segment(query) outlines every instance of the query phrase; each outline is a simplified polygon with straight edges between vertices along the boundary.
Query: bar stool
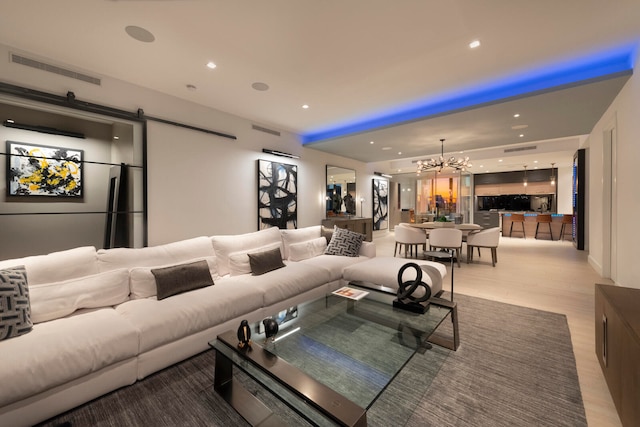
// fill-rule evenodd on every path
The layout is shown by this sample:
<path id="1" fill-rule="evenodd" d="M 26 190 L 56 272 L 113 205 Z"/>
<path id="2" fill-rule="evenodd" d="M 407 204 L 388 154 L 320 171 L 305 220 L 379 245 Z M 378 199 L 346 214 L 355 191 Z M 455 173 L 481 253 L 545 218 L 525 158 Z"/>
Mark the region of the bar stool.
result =
<path id="1" fill-rule="evenodd" d="M 560 234 L 561 236 L 559 240 L 564 240 L 565 227 L 568 225 L 573 228 L 573 215 L 569 214 L 564 214 L 562 220 L 562 222 Z"/>
<path id="2" fill-rule="evenodd" d="M 544 224 L 544 223 L 548 224 L 550 236 L 551 236 L 551 240 L 553 241 L 553 235 L 551 225 L 552 220 L 552 216 L 549 214 L 538 214 L 536 218 L 537 226 L 536 224 L 536 229 L 535 238 L 537 239 L 540 224 Z"/>
<path id="3" fill-rule="evenodd" d="M 524 224 L 525 218 L 524 214 L 518 214 L 512 213 L 511 216 L 511 224 L 509 233 L 509 237 L 511 237 L 514 223 L 521 223 L 522 227 L 523 236 L 526 240 L 526 236 Z"/>

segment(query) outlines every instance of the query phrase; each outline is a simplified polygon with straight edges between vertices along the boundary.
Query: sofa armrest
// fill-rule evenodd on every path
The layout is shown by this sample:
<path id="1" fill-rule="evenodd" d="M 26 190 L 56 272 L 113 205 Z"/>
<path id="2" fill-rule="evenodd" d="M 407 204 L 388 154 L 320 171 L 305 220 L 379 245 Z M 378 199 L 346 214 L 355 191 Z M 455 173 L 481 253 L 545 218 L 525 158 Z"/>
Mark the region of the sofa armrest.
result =
<path id="1" fill-rule="evenodd" d="M 364 256 L 371 258 L 376 257 L 376 247 L 375 243 L 371 242 L 363 241 L 359 252 L 359 255 Z"/>

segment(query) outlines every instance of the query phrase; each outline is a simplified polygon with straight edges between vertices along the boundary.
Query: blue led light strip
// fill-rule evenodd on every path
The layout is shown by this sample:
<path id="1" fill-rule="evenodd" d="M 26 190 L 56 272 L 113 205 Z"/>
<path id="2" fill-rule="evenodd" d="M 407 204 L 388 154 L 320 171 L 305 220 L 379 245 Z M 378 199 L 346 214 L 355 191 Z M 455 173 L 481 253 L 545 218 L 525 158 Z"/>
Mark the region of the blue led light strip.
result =
<path id="1" fill-rule="evenodd" d="M 633 44 L 619 47 L 606 51 L 536 69 L 526 73 L 451 93 L 435 98 L 426 99 L 416 103 L 401 106 L 383 113 L 340 125 L 317 130 L 302 135 L 302 143 L 306 144 L 366 131 L 441 114 L 530 94 L 589 82 L 631 74 L 633 70 L 637 45 Z"/>

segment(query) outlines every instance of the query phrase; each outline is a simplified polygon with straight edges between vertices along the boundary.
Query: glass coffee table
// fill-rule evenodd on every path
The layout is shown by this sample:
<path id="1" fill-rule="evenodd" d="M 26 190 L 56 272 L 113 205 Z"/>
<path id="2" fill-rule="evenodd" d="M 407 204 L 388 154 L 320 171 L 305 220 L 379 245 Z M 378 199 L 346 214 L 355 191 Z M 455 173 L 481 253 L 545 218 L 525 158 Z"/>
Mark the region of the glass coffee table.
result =
<path id="1" fill-rule="evenodd" d="M 366 290 L 369 294 L 358 300 L 331 294 L 280 313 L 274 313 L 273 318 L 284 320 L 275 339 L 266 340 L 256 324 L 252 329 L 252 349 L 239 350 L 236 330 L 225 332 L 209 343 L 216 351 L 214 389 L 252 425 L 280 425 L 280 421 L 266 406 L 250 393 L 232 376 L 234 366 L 248 375 L 314 425 L 330 425 L 367 426 L 366 412 L 417 352 L 429 346 L 427 342 L 437 328 L 449 314 L 454 324 L 453 351 L 458 346 L 456 303 L 434 297 L 426 313 L 418 314 L 395 308 L 390 304 L 395 296 L 378 289 L 353 286 L 355 290 Z"/>

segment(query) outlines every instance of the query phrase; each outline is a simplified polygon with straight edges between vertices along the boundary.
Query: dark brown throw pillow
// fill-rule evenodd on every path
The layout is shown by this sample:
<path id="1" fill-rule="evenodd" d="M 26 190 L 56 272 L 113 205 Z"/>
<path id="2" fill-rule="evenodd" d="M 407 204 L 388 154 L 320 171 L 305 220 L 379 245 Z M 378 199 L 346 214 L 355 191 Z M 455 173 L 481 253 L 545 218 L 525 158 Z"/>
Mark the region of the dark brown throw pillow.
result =
<path id="1" fill-rule="evenodd" d="M 329 244 L 332 238 L 333 234 L 333 228 L 327 228 L 323 226 L 321 226 L 321 236 L 326 238 L 327 244 Z"/>
<path id="2" fill-rule="evenodd" d="M 155 278 L 157 289 L 157 299 L 160 300 L 177 294 L 204 287 L 214 285 L 206 260 L 199 261 L 160 268 L 150 270 Z"/>
<path id="3" fill-rule="evenodd" d="M 274 248 L 274 249 L 258 253 L 248 254 L 252 275 L 260 275 L 286 266 L 283 262 L 280 248 Z"/>

